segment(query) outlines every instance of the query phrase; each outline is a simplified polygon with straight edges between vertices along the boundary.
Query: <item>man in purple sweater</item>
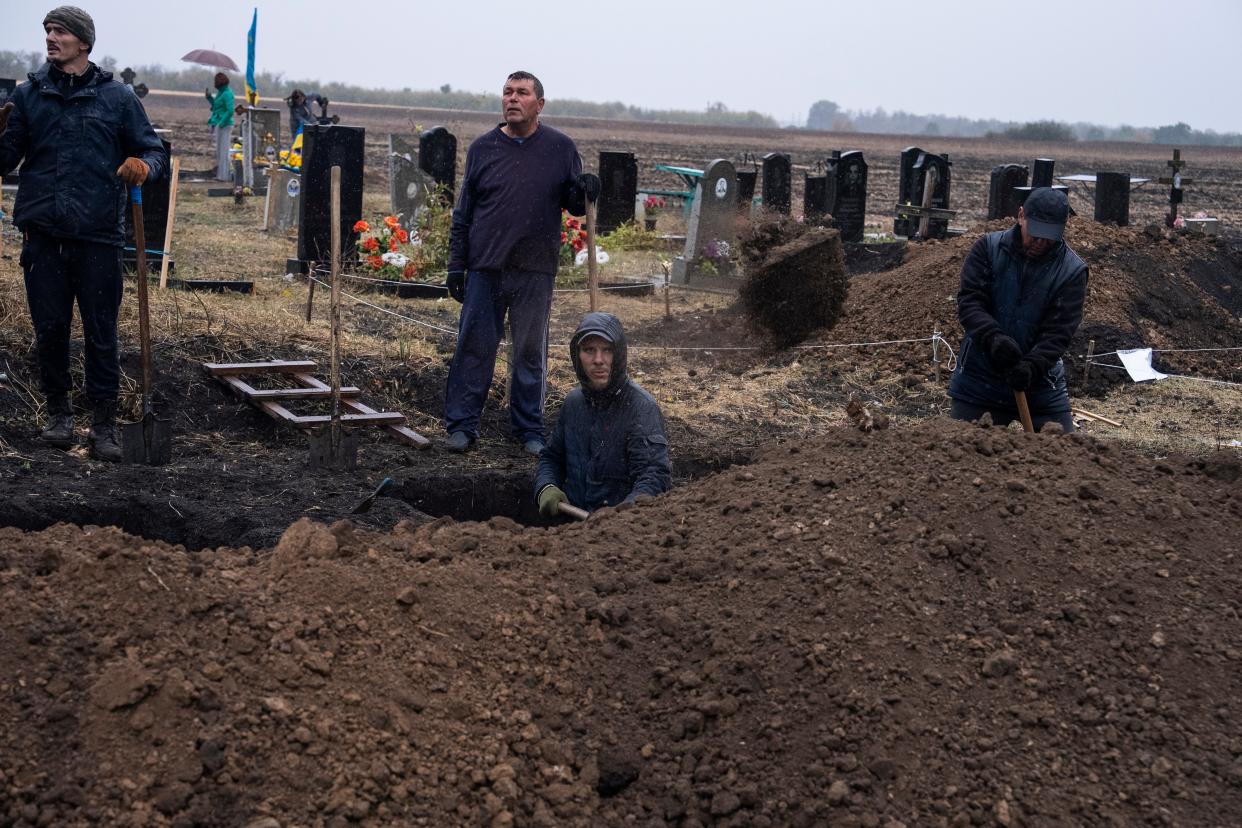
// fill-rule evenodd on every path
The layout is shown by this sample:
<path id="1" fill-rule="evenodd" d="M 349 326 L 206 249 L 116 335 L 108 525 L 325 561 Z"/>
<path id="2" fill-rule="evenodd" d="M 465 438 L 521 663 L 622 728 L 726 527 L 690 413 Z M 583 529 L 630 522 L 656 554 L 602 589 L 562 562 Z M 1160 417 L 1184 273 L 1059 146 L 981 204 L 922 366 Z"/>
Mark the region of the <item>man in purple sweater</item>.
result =
<path id="1" fill-rule="evenodd" d="M 537 456 L 544 446 L 544 408 L 548 320 L 559 257 L 562 209 L 582 216 L 586 200 L 596 201 L 601 186 L 598 176 L 582 172 L 582 161 L 571 138 L 538 121 L 545 102 L 542 83 L 532 74 L 520 70 L 507 77 L 502 94 L 504 122 L 475 140 L 469 148 L 459 200 L 453 213 L 447 283 L 450 294 L 462 304 L 457 344 L 448 375 L 445 406 L 446 449 L 465 452 L 477 437 L 481 412 L 491 385 L 497 352 L 507 313 L 510 332 L 509 364 L 511 369 L 509 402 L 512 433 L 528 452 Z"/>

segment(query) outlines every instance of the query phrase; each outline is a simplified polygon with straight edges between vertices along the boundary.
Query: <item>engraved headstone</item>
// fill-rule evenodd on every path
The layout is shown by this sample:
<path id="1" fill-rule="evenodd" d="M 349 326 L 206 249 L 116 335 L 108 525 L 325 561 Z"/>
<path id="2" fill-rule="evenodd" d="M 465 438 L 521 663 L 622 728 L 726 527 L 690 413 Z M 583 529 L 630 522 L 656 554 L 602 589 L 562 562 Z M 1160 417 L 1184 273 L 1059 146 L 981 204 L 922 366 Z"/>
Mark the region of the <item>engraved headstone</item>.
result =
<path id="1" fill-rule="evenodd" d="M 413 143 L 397 135 L 389 134 L 389 159 L 390 206 L 392 215 L 397 217 L 402 227 L 408 230 L 413 230 L 418 213 L 426 202 L 428 194 L 435 183 L 433 179 L 419 168 L 417 149 Z"/>
<path id="2" fill-rule="evenodd" d="M 791 157 L 785 153 L 769 153 L 762 158 L 763 181 L 762 186 L 763 205 L 765 209 L 787 214 L 791 212 L 792 195 Z"/>
<path id="3" fill-rule="evenodd" d="M 834 151 L 828 162 L 829 177 L 833 179 L 833 190 L 828 209 L 841 233 L 842 242 L 862 242 L 864 234 L 867 194 L 867 165 L 861 151 L 854 150 L 845 152 Z"/>
<path id="4" fill-rule="evenodd" d="M 626 223 L 634 220 L 638 180 L 638 167 L 634 154 L 629 152 L 601 151 L 599 158 L 599 175 L 602 185 L 597 214 L 597 230 L 601 233 L 609 233 Z"/>
<path id="5" fill-rule="evenodd" d="M 737 182 L 735 170 L 729 160 L 717 159 L 709 164 L 697 185 L 688 226 L 684 253 L 673 262 L 672 279 L 679 284 L 694 283 L 711 283 L 712 277 L 730 277 L 735 271 L 736 249 L 735 223 L 737 198 L 736 194 Z"/>
<path id="6" fill-rule="evenodd" d="M 1112 223 L 1122 226 L 1127 226 L 1129 222 L 1130 174 L 1121 172 L 1097 172 L 1094 220 L 1103 223 Z"/>
<path id="7" fill-rule="evenodd" d="M 1021 197 L 1015 188 L 1027 186 L 1029 170 L 1025 165 L 1005 164 L 992 168 L 990 179 L 987 219 L 992 220 L 1003 218 L 1016 218 L 1018 209 L 1023 203 L 1025 193 Z"/>
<path id="8" fill-rule="evenodd" d="M 803 213 L 805 222 L 809 224 L 819 224 L 829 212 L 830 194 L 830 183 L 835 183 L 835 178 L 826 174 L 815 174 L 807 173 L 804 177 L 804 206 Z"/>
<path id="9" fill-rule="evenodd" d="M 1032 188 L 1047 187 L 1053 186 L 1054 170 L 1055 160 L 1048 158 L 1038 158 L 1034 160 L 1031 181 Z"/>
<path id="10" fill-rule="evenodd" d="M 950 209 L 951 164 L 947 155 L 938 155 L 927 152 L 917 147 L 908 147 L 901 153 L 899 184 L 899 202 L 908 205 Z M 918 232 L 919 219 L 898 217 L 894 221 L 894 235 L 912 237 Z M 928 224 L 927 238 L 946 238 L 948 225 L 947 219 L 931 219 Z M 924 191 L 927 171 L 934 168 L 936 172 L 936 181 L 929 204 L 925 204 Z"/>
<path id="11" fill-rule="evenodd" d="M 271 203 L 270 228 L 287 233 L 298 226 L 298 221 L 301 186 L 301 175 L 297 172 L 284 168 L 273 170 L 269 181 Z"/>
<path id="12" fill-rule="evenodd" d="M 253 135 L 253 157 L 257 165 L 265 161 L 273 165 L 279 164 L 281 111 L 277 109 L 255 108 L 250 111 L 250 122 Z"/>
<path id="13" fill-rule="evenodd" d="M 457 138 L 442 126 L 435 126 L 420 135 L 418 161 L 420 168 L 429 175 L 437 184 L 444 185 L 447 191 L 446 196 L 451 202 L 455 194 L 455 186 L 457 155 Z"/>
<path id="14" fill-rule="evenodd" d="M 348 253 L 355 247 L 356 236 L 352 228 L 362 215 L 365 129 L 358 127 L 306 124 L 303 130 L 303 161 L 300 191 L 298 257 L 301 261 L 329 262 L 331 257 L 331 167 L 341 166 L 341 196 L 340 217 L 342 257 L 346 261 L 352 260 Z"/>

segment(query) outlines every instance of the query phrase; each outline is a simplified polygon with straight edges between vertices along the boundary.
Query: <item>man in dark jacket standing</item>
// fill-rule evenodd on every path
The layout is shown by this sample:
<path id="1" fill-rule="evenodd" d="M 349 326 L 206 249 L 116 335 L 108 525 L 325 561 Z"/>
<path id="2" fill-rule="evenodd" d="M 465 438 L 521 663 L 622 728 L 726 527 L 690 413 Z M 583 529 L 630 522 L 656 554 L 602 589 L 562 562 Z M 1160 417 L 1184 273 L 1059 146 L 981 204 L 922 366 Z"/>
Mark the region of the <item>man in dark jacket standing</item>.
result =
<path id="1" fill-rule="evenodd" d="M 583 318 L 570 344 L 571 359 L 581 386 L 568 393 L 550 441 L 540 454 L 534 490 L 542 515 L 554 518 L 562 501 L 589 511 L 629 501 L 641 494 L 655 496 L 671 488 L 671 468 L 662 414 L 652 396 L 627 377 L 627 342 L 620 320 L 611 314 L 594 312 Z"/>
<path id="2" fill-rule="evenodd" d="M 578 216 L 585 212 L 585 199 L 596 200 L 600 189 L 599 177 L 581 172 L 581 159 L 571 138 L 538 121 L 545 102 L 542 83 L 530 73 L 520 71 L 508 76 L 501 95 L 505 121 L 473 142 L 468 151 L 460 195 L 452 219 L 447 284 L 450 294 L 463 304 L 456 347 L 447 382 L 445 408 L 446 448 L 465 452 L 477 437 L 480 416 L 490 387 L 506 315 L 509 319 L 510 415 L 512 433 L 532 455 L 543 449 L 547 327 L 559 257 L 562 208 Z"/>
<path id="3" fill-rule="evenodd" d="M 989 411 L 995 425 L 1007 425 L 1018 417 L 1013 391 L 1026 392 L 1035 429 L 1050 421 L 1059 422 L 1066 432 L 1073 430 L 1065 371 L 1061 359 L 1082 319 L 1088 279 L 1088 266 L 1062 240 L 1070 208 L 1065 193 L 1049 188 L 1034 189 L 1018 212 L 1018 223 L 1012 230 L 989 233 L 974 244 L 962 268 L 957 314 L 965 332 L 961 355 L 949 387 L 953 418 L 974 421 Z"/>
<path id="4" fill-rule="evenodd" d="M 21 262 L 35 334 L 42 386 L 47 399 L 49 422 L 41 437 L 53 446 L 68 447 L 74 443 L 73 413 L 70 401 L 69 343 L 74 301 L 78 303 L 84 331 L 85 390 L 94 410 L 90 438 L 94 457 L 115 462 L 122 456 L 114 428 L 119 382 L 117 318 L 123 291 L 121 267 L 127 188 L 162 176 L 167 163 L 164 150 L 134 92 L 88 60 L 95 38 L 94 21 L 78 7 L 61 6 L 48 13 L 44 21 L 48 62 L 15 90 L 12 101 L 0 111 L 0 175 L 23 163 L 13 220 L 23 234 Z"/>

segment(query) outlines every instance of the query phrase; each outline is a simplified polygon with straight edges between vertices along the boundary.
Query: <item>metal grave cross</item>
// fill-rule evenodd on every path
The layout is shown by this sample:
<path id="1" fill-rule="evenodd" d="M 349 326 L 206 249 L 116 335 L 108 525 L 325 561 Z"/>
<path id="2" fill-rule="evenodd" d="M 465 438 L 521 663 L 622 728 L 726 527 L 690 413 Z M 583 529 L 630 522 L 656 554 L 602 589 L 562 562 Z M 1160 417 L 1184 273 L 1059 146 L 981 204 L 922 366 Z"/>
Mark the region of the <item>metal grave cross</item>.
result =
<path id="1" fill-rule="evenodd" d="M 1183 177 L 1180 171 L 1187 163 L 1180 158 L 1180 149 L 1174 149 L 1172 160 L 1166 162 L 1166 166 L 1172 169 L 1172 174 L 1158 179 L 1158 183 L 1170 185 L 1169 201 L 1170 211 L 1166 218 L 1166 225 L 1172 228 L 1178 216 L 1178 205 L 1182 203 L 1184 198 L 1183 186 L 1195 183 L 1192 179 Z"/>

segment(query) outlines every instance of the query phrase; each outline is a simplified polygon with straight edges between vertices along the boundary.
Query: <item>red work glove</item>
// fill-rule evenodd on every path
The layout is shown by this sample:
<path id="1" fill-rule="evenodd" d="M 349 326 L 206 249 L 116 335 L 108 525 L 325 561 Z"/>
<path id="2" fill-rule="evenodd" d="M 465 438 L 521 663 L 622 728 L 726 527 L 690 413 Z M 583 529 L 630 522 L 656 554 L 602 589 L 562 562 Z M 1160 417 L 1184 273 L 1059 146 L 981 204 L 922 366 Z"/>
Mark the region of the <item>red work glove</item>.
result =
<path id="1" fill-rule="evenodd" d="M 13 103 L 11 101 L 6 103 L 0 110 L 0 136 L 4 133 L 7 128 L 9 117 L 14 107 Z"/>
<path id="2" fill-rule="evenodd" d="M 121 178 L 127 185 L 134 186 L 138 186 L 142 184 L 146 181 L 149 171 L 148 165 L 140 159 L 133 157 L 128 157 L 116 171 L 117 176 Z"/>

